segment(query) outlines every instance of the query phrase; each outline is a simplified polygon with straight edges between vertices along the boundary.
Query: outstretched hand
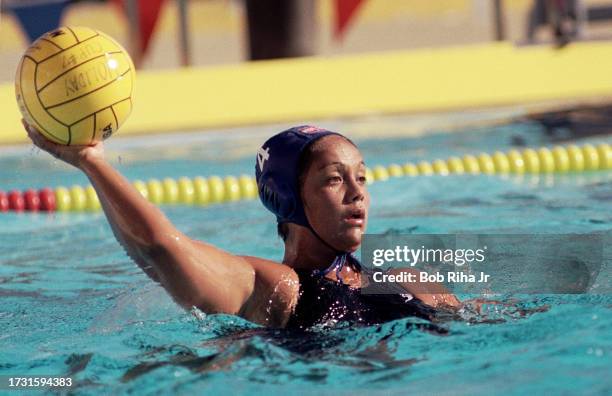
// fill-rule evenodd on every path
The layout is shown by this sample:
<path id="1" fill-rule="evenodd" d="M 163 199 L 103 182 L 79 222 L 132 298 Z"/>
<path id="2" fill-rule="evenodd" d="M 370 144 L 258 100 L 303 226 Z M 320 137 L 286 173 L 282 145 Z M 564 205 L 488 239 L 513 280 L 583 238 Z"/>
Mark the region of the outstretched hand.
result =
<path id="1" fill-rule="evenodd" d="M 29 124 L 22 118 L 22 123 L 34 145 L 47 152 L 56 158 L 76 167 L 79 168 L 88 161 L 104 158 L 104 147 L 101 141 L 88 145 L 79 145 L 69 146 L 57 144 L 47 139 L 37 130 L 35 126 Z"/>

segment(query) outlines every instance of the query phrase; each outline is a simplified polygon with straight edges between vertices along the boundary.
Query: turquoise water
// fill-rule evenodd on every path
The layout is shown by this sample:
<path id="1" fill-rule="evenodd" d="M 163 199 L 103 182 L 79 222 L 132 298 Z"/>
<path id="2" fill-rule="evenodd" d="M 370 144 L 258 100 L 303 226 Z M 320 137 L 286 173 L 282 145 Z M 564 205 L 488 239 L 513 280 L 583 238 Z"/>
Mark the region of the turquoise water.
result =
<path id="1" fill-rule="evenodd" d="M 101 214 L 1 214 L 0 219 L 0 375 L 49 375 L 73 377 L 75 394 L 297 394 L 425 394 L 450 395 L 519 394 L 582 394 L 603 395 L 612 394 L 612 296 L 598 294 L 506 296 L 518 299 L 514 308 L 492 309 L 483 316 L 468 315 L 442 323 L 443 333 L 427 331 L 414 317 L 364 328 L 342 326 L 299 333 L 264 329 L 233 316 L 207 315 L 179 310 L 161 288 L 151 282 L 122 251 Z M 564 176 L 509 178 L 478 176 L 400 178 L 371 185 L 372 202 L 369 233 L 580 233 L 603 232 L 609 240 L 612 223 L 612 175 L 607 172 Z M 271 131 L 256 127 L 230 136 L 220 133 L 130 140 L 116 139 L 108 143 L 108 157 L 129 179 L 252 173 L 256 148 Z M 363 134 L 355 138 L 369 166 L 507 149 L 518 142 L 531 146 L 551 145 L 551 136 L 535 123 L 517 122 L 513 124 L 476 128 L 451 135 L 437 130 L 425 136 L 375 139 Z M 273 217 L 256 201 L 201 207 L 164 207 L 164 211 L 183 232 L 236 253 L 254 255 L 279 260 L 283 254 Z M 84 176 L 34 150 L 18 148 L 0 152 L 0 185 L 2 189 L 85 184 Z M 357 120 L 322 125 L 346 131 L 365 128 Z M 577 143 L 612 142 L 611 135 L 573 140 Z M 603 260 L 609 266 L 612 256 L 607 242 Z M 609 271 L 603 270 L 599 281 L 610 284 Z"/>

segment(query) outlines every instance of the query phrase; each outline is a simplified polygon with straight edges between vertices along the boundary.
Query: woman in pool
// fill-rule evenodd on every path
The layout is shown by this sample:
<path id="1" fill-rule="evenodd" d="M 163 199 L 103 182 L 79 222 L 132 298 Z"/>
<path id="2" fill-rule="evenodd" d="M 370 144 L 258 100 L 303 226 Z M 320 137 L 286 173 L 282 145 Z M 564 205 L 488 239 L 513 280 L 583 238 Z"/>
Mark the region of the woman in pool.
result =
<path id="1" fill-rule="evenodd" d="M 339 134 L 311 126 L 296 127 L 273 136 L 257 152 L 256 175 L 260 197 L 265 206 L 277 216 L 279 233 L 285 242 L 285 252 L 282 264 L 257 257 L 233 255 L 206 243 L 189 238 L 176 229 L 159 209 L 149 202 L 116 170 L 104 158 L 103 142 L 87 146 L 65 146 L 52 143 L 24 122 L 28 135 L 36 146 L 85 173 L 95 189 L 113 232 L 128 254 L 148 276 L 163 286 L 178 304 L 188 309 L 196 307 L 207 313 L 235 314 L 257 323 L 275 327 L 304 328 L 320 323 L 342 320 L 355 323 L 374 324 L 412 315 L 428 318 L 440 307 L 458 307 L 460 302 L 439 284 L 403 284 L 392 294 L 371 295 L 360 292 L 361 284 L 367 284 L 368 273 L 351 254 L 359 248 L 367 224 L 370 199 L 366 186 L 365 167 L 361 153 L 351 141 Z"/>

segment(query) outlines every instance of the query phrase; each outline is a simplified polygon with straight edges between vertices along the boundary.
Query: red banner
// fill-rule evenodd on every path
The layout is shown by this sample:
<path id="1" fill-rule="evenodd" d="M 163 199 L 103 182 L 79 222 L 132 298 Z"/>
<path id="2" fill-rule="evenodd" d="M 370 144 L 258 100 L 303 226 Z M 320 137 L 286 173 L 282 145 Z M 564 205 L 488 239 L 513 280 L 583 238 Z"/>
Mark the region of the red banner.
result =
<path id="1" fill-rule="evenodd" d="M 149 46 L 150 40 L 155 28 L 162 7 L 165 0 L 137 0 L 138 10 L 140 39 L 139 41 L 141 54 L 145 54 Z M 122 11 L 126 12 L 126 0 L 111 0 L 115 3 L 120 6 Z"/>
<path id="2" fill-rule="evenodd" d="M 341 39 L 347 28 L 350 23 L 355 16 L 357 11 L 364 1 L 362 0 L 336 0 L 336 17 L 334 29 L 334 35 L 337 40 Z"/>

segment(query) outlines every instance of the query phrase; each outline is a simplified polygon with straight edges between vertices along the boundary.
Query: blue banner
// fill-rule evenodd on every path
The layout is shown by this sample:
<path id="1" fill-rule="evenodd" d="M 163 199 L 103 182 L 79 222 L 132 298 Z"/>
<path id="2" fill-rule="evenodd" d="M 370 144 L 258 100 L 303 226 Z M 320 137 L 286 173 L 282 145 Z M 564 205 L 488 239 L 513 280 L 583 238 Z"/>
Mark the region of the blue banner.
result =
<path id="1" fill-rule="evenodd" d="M 38 1 L 11 1 L 5 4 L 7 9 L 13 12 L 20 23 L 30 42 L 32 42 L 45 33 L 59 27 L 63 12 L 69 0 L 50 0 L 42 1 Z"/>

